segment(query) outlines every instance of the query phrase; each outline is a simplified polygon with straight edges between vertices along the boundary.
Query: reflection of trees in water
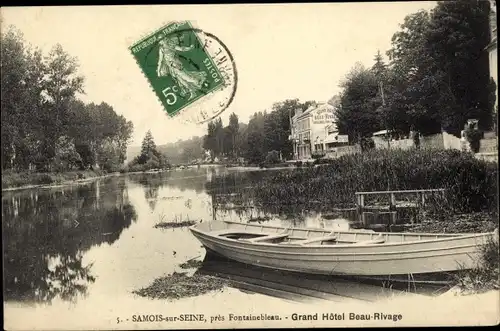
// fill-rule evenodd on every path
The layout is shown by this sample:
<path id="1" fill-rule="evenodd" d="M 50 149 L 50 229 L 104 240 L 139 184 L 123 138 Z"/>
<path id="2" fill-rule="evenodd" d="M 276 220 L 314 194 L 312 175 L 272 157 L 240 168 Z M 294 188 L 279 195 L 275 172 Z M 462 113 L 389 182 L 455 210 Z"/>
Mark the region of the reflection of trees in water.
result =
<path id="1" fill-rule="evenodd" d="M 154 211 L 156 204 L 158 200 L 158 195 L 160 187 L 164 186 L 170 176 L 170 172 L 164 172 L 160 173 L 156 173 L 150 174 L 145 173 L 141 174 L 132 174 L 128 177 L 133 181 L 142 185 L 144 189 L 145 198 L 152 211 Z"/>
<path id="2" fill-rule="evenodd" d="M 152 198 L 156 199 L 158 198 L 157 194 L 160 187 L 172 187 L 178 189 L 182 192 L 186 190 L 193 190 L 197 193 L 203 193 L 206 179 L 206 169 L 198 169 L 173 170 L 159 173 L 130 174 L 129 177 L 133 182 L 143 185 L 146 189 L 151 188 L 152 192 L 147 194 L 146 198 L 147 200 L 150 193 Z M 156 197 L 154 194 L 156 191 Z"/>
<path id="3" fill-rule="evenodd" d="M 123 176 L 89 184 L 44 191 L 28 191 L 2 195 L 3 236 L 4 244 L 4 294 L 6 300 L 49 302 L 56 297 L 66 300 L 76 300 L 77 296 L 86 294 L 87 285 L 95 280 L 91 272 L 91 265 L 84 266 L 82 261 L 83 253 L 92 247 L 104 243 L 112 243 L 118 239 L 123 229 L 129 227 L 136 218 L 136 212 L 129 202 Z"/>
<path id="4" fill-rule="evenodd" d="M 235 172 L 216 176 L 206 183 L 207 192 L 211 195 L 213 205 L 217 216 L 223 217 L 233 213 L 242 221 L 247 221 L 256 218 L 276 217 L 283 220 L 283 225 L 290 226 L 300 226 L 304 224 L 306 215 L 302 206 L 264 205 L 256 205 L 254 197 L 255 193 L 253 187 L 256 182 L 265 180 L 269 173 L 261 172 Z"/>
<path id="5" fill-rule="evenodd" d="M 207 169 L 188 169 L 176 171 L 172 171 L 172 180 L 167 184 L 170 186 L 178 189 L 182 191 L 189 190 L 194 190 L 198 194 L 203 193 L 205 190 L 206 174 L 207 176 Z"/>
<path id="6" fill-rule="evenodd" d="M 333 209 L 336 206 L 326 206 L 322 204 L 312 205 L 308 202 L 308 206 L 302 205 L 298 205 L 268 204 L 260 198 L 258 198 L 259 194 L 257 183 L 261 184 L 266 182 L 269 178 L 276 175 L 276 172 L 254 171 L 247 172 L 236 172 L 224 173 L 212 176 L 206 183 L 206 191 L 211 196 L 215 211 L 214 215 L 222 217 L 234 214 L 242 221 L 250 220 L 253 218 L 262 218 L 269 217 L 281 219 L 281 225 L 285 226 L 302 227 L 312 222 L 310 218 L 314 218 L 316 213 Z"/>

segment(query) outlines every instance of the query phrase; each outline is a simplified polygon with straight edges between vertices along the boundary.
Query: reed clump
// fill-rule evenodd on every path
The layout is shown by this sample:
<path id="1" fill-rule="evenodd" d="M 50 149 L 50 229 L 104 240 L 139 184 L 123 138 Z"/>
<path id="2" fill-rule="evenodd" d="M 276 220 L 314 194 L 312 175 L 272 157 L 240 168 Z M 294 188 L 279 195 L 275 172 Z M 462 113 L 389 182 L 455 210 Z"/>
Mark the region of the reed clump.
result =
<path id="1" fill-rule="evenodd" d="M 176 214 L 173 220 L 169 221 L 165 221 L 166 217 L 164 214 L 160 214 L 162 215 L 159 215 L 159 222 L 154 225 L 155 228 L 167 228 L 165 229 L 173 228 L 177 228 L 188 227 L 193 225 L 197 223 L 196 221 L 192 220 L 190 220 L 188 216 L 187 219 L 183 219 L 182 215 L 178 216 Z"/>
<path id="2" fill-rule="evenodd" d="M 202 267 L 203 263 L 203 261 L 195 259 L 191 259 L 187 261 L 180 264 L 179 267 L 183 269 L 197 269 Z"/>
<path id="3" fill-rule="evenodd" d="M 487 291 L 500 289 L 500 275 L 499 268 L 500 264 L 499 257 L 499 245 L 498 238 L 489 240 L 485 245 L 482 246 L 480 260 L 475 268 L 460 270 L 455 277 L 456 286 L 458 287 L 463 294 L 471 294 L 487 292 Z"/>
<path id="4" fill-rule="evenodd" d="M 190 276 L 186 273 L 173 272 L 175 273 L 156 279 L 150 286 L 137 290 L 133 291 L 133 293 L 143 297 L 146 297 L 154 299 L 177 299 L 201 295 L 210 292 L 220 290 L 227 286 L 229 282 L 217 277 L 207 275 L 195 274 Z"/>
<path id="5" fill-rule="evenodd" d="M 372 150 L 367 152 L 342 156 L 321 167 L 297 168 L 292 171 L 276 173 L 264 182 L 257 183 L 254 190 L 255 200 L 261 204 L 308 205 L 313 201 L 331 205 L 347 204 L 355 202 L 354 193 L 358 191 L 375 191 L 443 188 L 446 190 L 442 206 L 451 212 L 470 212 L 496 209 L 498 168 L 496 164 L 476 159 L 472 154 L 453 150 L 412 149 L 414 150 Z"/>

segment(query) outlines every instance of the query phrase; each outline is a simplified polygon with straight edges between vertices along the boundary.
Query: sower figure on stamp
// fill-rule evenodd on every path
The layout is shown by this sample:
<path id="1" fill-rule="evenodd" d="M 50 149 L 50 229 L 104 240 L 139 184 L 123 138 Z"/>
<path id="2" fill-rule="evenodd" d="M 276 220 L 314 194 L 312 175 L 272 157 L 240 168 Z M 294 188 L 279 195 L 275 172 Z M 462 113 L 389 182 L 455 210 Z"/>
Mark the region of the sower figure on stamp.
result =
<path id="1" fill-rule="evenodd" d="M 159 43 L 159 54 L 157 72 L 158 77 L 164 77 L 170 75 L 179 85 L 181 96 L 189 95 L 188 101 L 189 100 L 196 96 L 196 92 L 204 87 L 207 76 L 207 73 L 203 71 L 189 71 L 185 70 L 181 61 L 176 56 L 176 52 L 185 52 L 193 49 L 194 45 L 184 46 L 177 45 L 174 37 L 162 39 Z"/>

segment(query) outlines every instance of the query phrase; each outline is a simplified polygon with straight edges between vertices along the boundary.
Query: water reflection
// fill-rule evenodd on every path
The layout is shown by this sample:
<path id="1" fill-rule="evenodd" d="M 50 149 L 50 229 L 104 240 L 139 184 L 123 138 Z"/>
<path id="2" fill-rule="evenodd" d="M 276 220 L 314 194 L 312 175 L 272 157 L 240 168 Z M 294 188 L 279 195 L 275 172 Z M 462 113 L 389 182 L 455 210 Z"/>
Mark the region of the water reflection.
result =
<path id="1" fill-rule="evenodd" d="M 345 303 L 362 301 L 371 302 L 400 295 L 408 296 L 413 294 L 359 282 L 350 281 L 339 277 L 303 274 L 296 272 L 283 271 L 257 267 L 229 260 L 212 253 L 207 253 L 200 268 L 194 274 L 214 276 L 231 281 L 229 286 L 239 289 L 248 293 L 257 293 L 298 302 L 306 302 L 322 300 Z"/>
<path id="2" fill-rule="evenodd" d="M 159 189 L 164 183 L 171 174 L 168 172 L 162 172 L 164 173 L 142 174 L 133 174 L 129 176 L 130 180 L 139 184 L 144 187 L 144 192 L 145 198 L 151 210 L 154 211 L 157 203 L 158 197 Z"/>
<path id="3" fill-rule="evenodd" d="M 104 243 L 111 244 L 117 240 L 124 228 L 128 228 L 137 217 L 134 208 L 129 202 L 124 178 L 122 178 L 99 181 L 85 185 L 46 190 L 26 192 L 7 192 L 2 194 L 2 209 L 4 253 L 4 294 L 6 300 L 38 302 L 49 302 L 57 297 L 69 301 L 76 300 L 79 295 L 85 296 L 88 284 L 95 282 L 95 277 L 92 273 L 92 264 L 84 265 L 82 261 L 83 253 L 93 247 Z"/>
<path id="4" fill-rule="evenodd" d="M 276 171 L 246 171 L 213 167 L 202 167 L 149 174 L 132 174 L 104 179 L 83 185 L 43 190 L 26 190 L 15 192 L 2 192 L 2 208 L 4 252 L 4 293 L 6 301 L 50 302 L 57 298 L 67 301 L 73 301 L 89 293 L 119 295 L 147 285 L 156 278 L 175 270 L 180 260 L 204 254 L 204 250 L 186 228 L 159 229 L 154 227 L 158 222 L 222 220 L 268 223 L 284 226 L 347 229 L 352 224 L 351 220 L 337 217 L 325 217 L 325 210 L 330 206 L 308 209 L 301 206 L 261 205 L 254 203 L 252 187 L 258 182 L 267 180 Z"/>
<path id="5" fill-rule="evenodd" d="M 322 206 L 318 205 L 317 208 L 306 208 L 301 205 L 283 205 L 261 204 L 256 203 L 255 194 L 259 194 L 253 188 L 257 182 L 267 181 L 268 177 L 274 175 L 272 171 L 249 171 L 245 172 L 228 172 L 213 176 L 207 181 L 206 186 L 207 193 L 211 196 L 211 200 L 213 207 L 214 218 L 221 219 L 229 219 L 236 214 L 239 220 L 245 222 L 267 222 L 288 227 L 306 227 L 337 228 L 341 230 L 349 229 L 349 224 L 355 220 L 349 218 L 339 217 L 332 219 L 326 219 L 322 217 L 327 211 L 335 209 L 334 206 Z"/>

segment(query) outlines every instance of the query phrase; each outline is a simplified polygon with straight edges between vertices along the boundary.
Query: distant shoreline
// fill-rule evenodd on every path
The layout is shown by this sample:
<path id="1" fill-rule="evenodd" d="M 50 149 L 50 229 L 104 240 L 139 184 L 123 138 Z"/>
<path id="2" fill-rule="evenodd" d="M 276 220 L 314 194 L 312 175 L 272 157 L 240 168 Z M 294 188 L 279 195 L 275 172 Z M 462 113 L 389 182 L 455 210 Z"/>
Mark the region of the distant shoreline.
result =
<path id="1" fill-rule="evenodd" d="M 31 189 L 45 189 L 85 183 L 103 178 L 119 176 L 123 176 L 131 174 L 152 174 L 165 172 L 169 170 L 151 171 L 119 172 L 115 172 L 102 174 L 98 174 L 98 172 L 90 170 L 86 170 L 82 171 L 76 171 L 60 173 L 41 173 L 37 172 L 29 173 L 16 173 L 14 172 L 3 174 L 2 187 L 2 192 L 6 192 L 13 191 Z M 45 176 L 54 180 L 50 183 L 32 184 L 28 184 L 16 186 L 16 185 L 4 187 L 4 179 L 10 177 L 17 176 L 26 176 L 21 180 L 28 182 L 35 182 L 40 179 L 38 177 Z M 78 179 L 74 179 L 79 174 L 86 174 L 87 177 Z M 66 178 L 73 177 L 73 179 L 68 179 Z"/>
<path id="2" fill-rule="evenodd" d="M 30 184 L 18 186 L 5 187 L 7 188 L 2 187 L 2 192 L 14 191 L 21 190 L 39 188 L 44 189 L 48 188 L 52 188 L 66 186 L 74 184 L 81 184 L 102 178 L 117 176 L 123 175 L 128 173 L 112 172 L 114 173 L 109 173 L 100 175 L 92 176 L 85 178 L 80 179 L 64 180 L 48 184 Z"/>

